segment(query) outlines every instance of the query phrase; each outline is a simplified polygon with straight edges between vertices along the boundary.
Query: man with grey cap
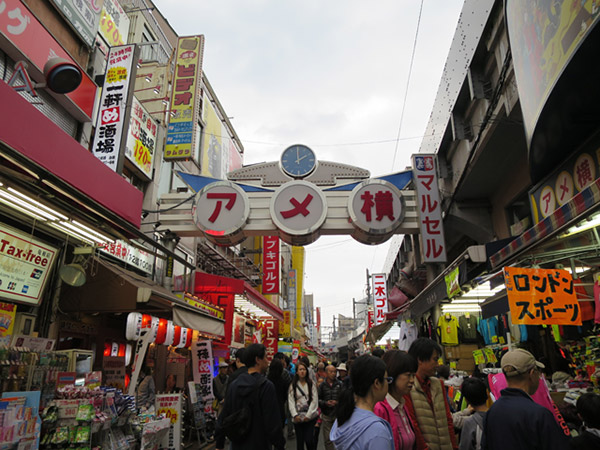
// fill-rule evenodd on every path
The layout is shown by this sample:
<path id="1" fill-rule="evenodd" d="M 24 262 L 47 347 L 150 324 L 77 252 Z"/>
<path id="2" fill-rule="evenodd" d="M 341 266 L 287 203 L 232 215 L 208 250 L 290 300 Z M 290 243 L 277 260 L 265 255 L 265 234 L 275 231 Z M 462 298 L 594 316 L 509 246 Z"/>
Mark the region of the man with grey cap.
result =
<path id="1" fill-rule="evenodd" d="M 481 449 L 493 450 L 497 449 L 526 450 L 551 450 L 568 449 L 569 439 L 560 428 L 551 412 L 542 406 L 534 402 L 531 397 L 537 390 L 540 382 L 540 369 L 544 368 L 543 364 L 535 360 L 534 356 L 526 350 L 516 349 L 508 352 L 501 358 L 501 366 L 507 382 L 508 388 L 501 390 L 501 396 L 492 406 L 485 417 Z"/>

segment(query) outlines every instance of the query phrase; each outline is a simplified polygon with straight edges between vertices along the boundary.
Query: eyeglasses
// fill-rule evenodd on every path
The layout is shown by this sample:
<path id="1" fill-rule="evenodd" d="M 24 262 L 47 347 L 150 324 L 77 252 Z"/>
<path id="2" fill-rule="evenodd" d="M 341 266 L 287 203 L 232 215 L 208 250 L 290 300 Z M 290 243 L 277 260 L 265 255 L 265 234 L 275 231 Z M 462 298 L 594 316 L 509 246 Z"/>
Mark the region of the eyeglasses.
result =
<path id="1" fill-rule="evenodd" d="M 392 383 L 394 379 L 393 377 L 389 376 L 384 378 L 386 379 L 388 384 L 392 384 Z"/>

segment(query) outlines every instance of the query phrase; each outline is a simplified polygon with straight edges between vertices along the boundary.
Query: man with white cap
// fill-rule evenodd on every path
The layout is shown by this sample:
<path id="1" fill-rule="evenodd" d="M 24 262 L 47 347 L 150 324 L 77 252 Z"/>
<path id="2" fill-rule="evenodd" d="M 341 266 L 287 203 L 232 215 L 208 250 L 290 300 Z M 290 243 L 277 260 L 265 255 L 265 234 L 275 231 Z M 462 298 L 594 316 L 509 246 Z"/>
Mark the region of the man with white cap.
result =
<path id="1" fill-rule="evenodd" d="M 501 358 L 501 367 L 506 379 L 508 387 L 501 391 L 501 396 L 492 406 L 485 417 L 482 441 L 482 449 L 493 450 L 497 449 L 526 450 L 551 450 L 568 449 L 569 439 L 560 428 L 551 412 L 542 406 L 535 403 L 531 397 L 537 390 L 540 382 L 540 369 L 544 368 L 543 364 L 535 360 L 534 356 L 526 350 L 516 349 L 508 352 Z"/>

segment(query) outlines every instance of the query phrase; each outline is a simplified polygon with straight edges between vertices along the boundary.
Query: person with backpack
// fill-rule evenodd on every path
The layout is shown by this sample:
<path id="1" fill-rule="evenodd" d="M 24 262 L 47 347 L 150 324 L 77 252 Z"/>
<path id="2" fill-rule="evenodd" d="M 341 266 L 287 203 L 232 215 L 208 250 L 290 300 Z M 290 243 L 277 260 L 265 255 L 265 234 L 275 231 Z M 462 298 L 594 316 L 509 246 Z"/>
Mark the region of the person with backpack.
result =
<path id="1" fill-rule="evenodd" d="M 269 364 L 266 354 L 266 347 L 262 344 L 252 344 L 245 349 L 243 362 L 248 369 L 246 373 L 241 373 L 238 377 L 230 386 L 226 394 L 223 410 L 217 421 L 215 433 L 217 450 L 223 450 L 225 446 L 225 436 L 232 442 L 232 450 L 285 450 L 285 441 L 274 384 L 264 376 L 268 368 Z"/>
<path id="2" fill-rule="evenodd" d="M 484 381 L 478 378 L 471 377 L 464 380 L 461 388 L 461 392 L 467 403 L 474 411 L 472 415 L 465 418 L 460 436 L 459 450 L 480 450 L 485 416 L 488 409 L 487 403 L 488 397 L 487 387 Z"/>
<path id="3" fill-rule="evenodd" d="M 318 413 L 318 396 L 316 383 L 314 383 L 309 374 L 309 368 L 304 361 L 298 361 L 297 370 L 289 390 L 288 397 L 288 401 L 290 412 L 294 425 L 296 437 L 296 444 L 297 450 L 303 450 L 305 445 L 308 450 L 315 450 L 316 446 L 314 442 L 314 431 Z"/>

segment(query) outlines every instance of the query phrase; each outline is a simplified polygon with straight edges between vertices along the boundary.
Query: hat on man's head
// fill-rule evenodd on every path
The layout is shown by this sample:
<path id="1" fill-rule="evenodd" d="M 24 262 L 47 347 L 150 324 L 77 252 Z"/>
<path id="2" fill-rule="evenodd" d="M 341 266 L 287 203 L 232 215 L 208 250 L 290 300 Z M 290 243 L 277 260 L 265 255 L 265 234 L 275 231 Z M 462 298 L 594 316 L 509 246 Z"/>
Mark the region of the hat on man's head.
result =
<path id="1" fill-rule="evenodd" d="M 227 362 L 225 361 L 221 361 L 219 364 L 219 368 L 227 368 L 229 366 Z"/>
<path id="2" fill-rule="evenodd" d="M 345 363 L 341 363 L 337 368 L 338 371 L 343 370 L 343 371 L 347 371 L 347 368 Z"/>
<path id="3" fill-rule="evenodd" d="M 501 367 L 506 377 L 521 375 L 536 367 L 540 369 L 546 368 L 543 364 L 536 360 L 534 356 L 528 351 L 521 349 L 516 349 L 508 352 L 501 358 Z"/>

